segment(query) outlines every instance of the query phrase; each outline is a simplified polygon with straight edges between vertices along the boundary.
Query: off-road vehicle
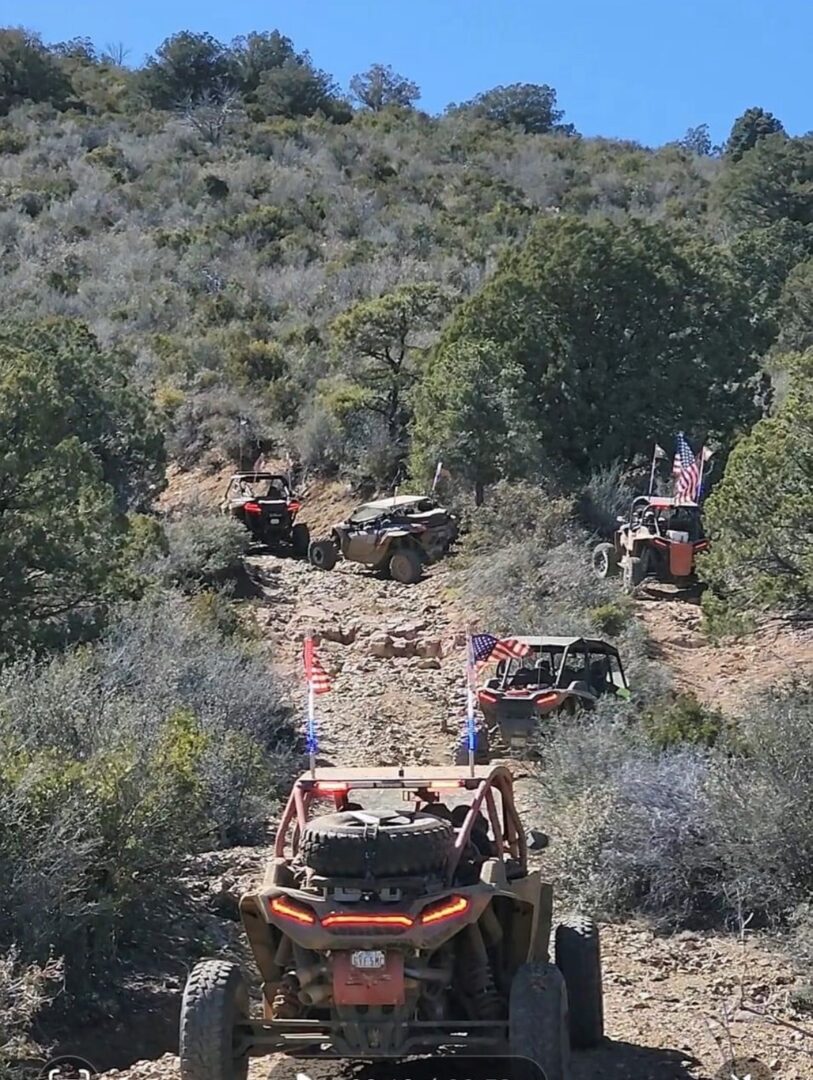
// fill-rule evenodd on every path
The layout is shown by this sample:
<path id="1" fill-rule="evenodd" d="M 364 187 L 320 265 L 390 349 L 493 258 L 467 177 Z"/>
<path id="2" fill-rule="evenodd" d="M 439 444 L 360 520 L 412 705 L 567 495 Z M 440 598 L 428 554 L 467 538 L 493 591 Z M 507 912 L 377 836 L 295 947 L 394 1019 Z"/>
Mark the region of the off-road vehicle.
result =
<path id="1" fill-rule="evenodd" d="M 591 1047 L 603 1039 L 603 1004 L 598 932 L 591 919 L 575 918 L 557 926 L 551 958 L 552 889 L 528 863 L 528 851 L 544 849 L 548 838 L 534 830 L 526 837 L 515 806 L 512 774 L 504 767 L 468 769 L 452 767 L 320 768 L 296 781 L 279 826 L 263 883 L 240 899 L 240 914 L 262 981 L 262 1015 L 252 1015 L 246 983 L 237 964 L 220 960 L 202 960 L 191 972 L 184 991 L 180 1025 L 180 1058 L 182 1080 L 245 1080 L 248 1057 L 283 1052 L 298 1058 L 382 1059 L 460 1051 L 486 1056 L 513 1055 L 539 1064 L 547 1080 L 568 1080 L 570 1046 Z"/>
<path id="2" fill-rule="evenodd" d="M 672 499 L 645 495 L 634 498 L 628 517 L 619 517 L 613 542 L 598 543 L 593 552 L 592 563 L 595 574 L 600 578 L 608 578 L 622 572 L 625 590 L 631 591 L 648 577 L 686 587 L 694 583 L 694 556 L 709 548 L 709 540 L 704 536 L 699 506 L 694 503 L 678 502 Z"/>
<path id="3" fill-rule="evenodd" d="M 478 702 L 487 725 L 498 729 L 502 741 L 510 748 L 525 747 L 537 731 L 539 719 L 562 713 L 573 715 L 579 710 L 593 708 L 600 697 L 607 695 L 628 698 L 629 690 L 618 649 L 599 639 L 555 637 L 517 637 L 516 641 L 529 647 L 527 654 L 521 658 L 499 661 L 493 675 L 477 691 Z"/>
<path id="4" fill-rule="evenodd" d="M 244 472 L 233 475 L 229 482 L 221 508 L 223 512 L 239 521 L 250 531 L 257 542 L 269 547 L 290 546 L 297 555 L 307 555 L 310 537 L 307 525 L 295 521 L 302 504 L 293 494 L 288 481 L 284 476 L 267 472 Z"/>
<path id="5" fill-rule="evenodd" d="M 442 558 L 458 535 L 458 526 L 453 516 L 429 496 L 404 495 L 366 503 L 358 507 L 347 520 L 333 527 L 330 537 L 311 543 L 309 553 L 311 564 L 327 571 L 334 567 L 340 555 L 347 560 L 364 564 L 405 584 L 417 582 L 421 578 L 424 566 Z"/>

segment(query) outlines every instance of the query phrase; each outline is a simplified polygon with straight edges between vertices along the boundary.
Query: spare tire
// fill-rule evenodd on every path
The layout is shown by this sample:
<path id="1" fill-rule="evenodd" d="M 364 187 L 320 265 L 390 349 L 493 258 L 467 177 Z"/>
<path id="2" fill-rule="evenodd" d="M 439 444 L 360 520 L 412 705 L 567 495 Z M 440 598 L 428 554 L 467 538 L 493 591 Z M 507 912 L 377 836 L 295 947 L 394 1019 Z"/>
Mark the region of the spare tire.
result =
<path id="1" fill-rule="evenodd" d="M 322 876 L 356 878 L 418 875 L 443 869 L 453 845 L 454 831 L 451 823 L 427 813 L 408 811 L 371 812 L 360 810 L 325 815 L 308 822 L 302 836 L 300 851 L 304 864 Z"/>

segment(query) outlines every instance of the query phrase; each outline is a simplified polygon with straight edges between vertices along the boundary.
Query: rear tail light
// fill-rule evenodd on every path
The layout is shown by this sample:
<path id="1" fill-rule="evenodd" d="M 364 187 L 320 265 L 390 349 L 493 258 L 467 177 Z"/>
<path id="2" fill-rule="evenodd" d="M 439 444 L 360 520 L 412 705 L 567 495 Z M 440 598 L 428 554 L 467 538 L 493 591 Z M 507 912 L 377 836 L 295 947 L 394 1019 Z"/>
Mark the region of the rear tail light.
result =
<path id="1" fill-rule="evenodd" d="M 485 691 L 479 691 L 479 697 L 481 701 L 485 701 L 491 703 L 497 702 L 497 697 L 494 695 Z"/>
<path id="2" fill-rule="evenodd" d="M 410 916 L 403 914 L 343 914 L 336 913 L 328 915 L 321 919 L 321 925 L 326 928 L 347 928 L 362 929 L 370 927 L 377 928 L 408 928 L 414 925 L 414 921 Z"/>
<path id="3" fill-rule="evenodd" d="M 424 909 L 420 916 L 420 922 L 424 925 L 436 924 L 465 914 L 470 909 L 470 899 L 460 896 L 454 896 Z"/>
<path id="4" fill-rule="evenodd" d="M 244 504 L 243 508 L 246 513 L 255 514 L 262 514 L 262 509 L 258 503 L 254 502 L 248 502 Z"/>
<path id="5" fill-rule="evenodd" d="M 271 900 L 269 907 L 272 913 L 303 925 L 313 925 L 317 921 L 314 912 L 303 906 L 296 904 L 285 897 L 276 897 Z"/>
<path id="6" fill-rule="evenodd" d="M 536 704 L 546 704 L 554 702 L 558 699 L 559 695 L 555 693 L 547 693 L 536 696 L 534 700 Z"/>
<path id="7" fill-rule="evenodd" d="M 301 503 L 297 501 L 290 501 L 287 506 L 288 512 L 294 513 L 298 512 L 301 508 Z"/>
<path id="8" fill-rule="evenodd" d="M 339 794 L 346 793 L 349 789 L 347 783 L 325 782 L 319 782 L 315 785 L 315 789 L 318 793 Z"/>

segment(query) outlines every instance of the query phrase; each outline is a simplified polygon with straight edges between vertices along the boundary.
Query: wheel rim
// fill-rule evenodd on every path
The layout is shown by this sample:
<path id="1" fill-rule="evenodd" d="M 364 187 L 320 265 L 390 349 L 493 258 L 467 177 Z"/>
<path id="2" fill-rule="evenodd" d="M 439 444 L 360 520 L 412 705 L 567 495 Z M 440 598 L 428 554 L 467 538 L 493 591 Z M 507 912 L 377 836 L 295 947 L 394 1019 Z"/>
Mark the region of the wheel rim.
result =
<path id="1" fill-rule="evenodd" d="M 601 550 L 594 553 L 594 567 L 599 577 L 606 577 L 609 569 L 609 560 L 607 552 L 603 550 Z"/>

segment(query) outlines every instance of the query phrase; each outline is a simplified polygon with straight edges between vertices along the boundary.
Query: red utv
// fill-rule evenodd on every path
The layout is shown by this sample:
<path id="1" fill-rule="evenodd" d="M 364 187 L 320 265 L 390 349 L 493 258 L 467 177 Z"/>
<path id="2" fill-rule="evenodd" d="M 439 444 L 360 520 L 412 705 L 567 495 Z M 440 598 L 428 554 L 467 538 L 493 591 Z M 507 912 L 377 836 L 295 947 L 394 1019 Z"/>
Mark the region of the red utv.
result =
<path id="1" fill-rule="evenodd" d="M 552 637 L 517 637 L 517 641 L 529 646 L 525 657 L 499 661 L 493 674 L 477 691 L 478 702 L 487 726 L 497 728 L 502 741 L 510 750 L 527 746 L 538 729 L 540 720 L 560 714 L 574 715 L 577 711 L 593 708 L 600 697 L 610 695 L 625 700 L 629 698 L 629 689 L 619 653 L 615 647 L 599 639 Z"/>
<path id="2" fill-rule="evenodd" d="M 619 526 L 612 543 L 599 543 L 593 551 L 592 561 L 594 573 L 600 578 L 609 578 L 621 571 L 625 588 L 630 592 L 648 577 L 686 587 L 695 583 L 695 556 L 708 549 L 710 542 L 704 535 L 699 507 L 696 503 L 678 502 L 672 499 L 645 495 L 633 500 L 628 518 L 618 518 Z"/>
<path id="3" fill-rule="evenodd" d="M 262 980 L 262 1016 L 252 1016 L 245 980 L 236 964 L 212 959 L 198 963 L 189 977 L 183 999 L 180 1034 L 182 1080 L 244 1080 L 249 1057 L 283 1052 L 298 1058 L 377 1059 L 456 1051 L 488 1056 L 510 1055 L 537 1063 L 548 1080 L 568 1080 L 570 1046 L 593 1046 L 603 1038 L 602 982 L 597 928 L 584 917 L 558 925 L 551 959 L 552 888 L 528 864 L 528 850 L 546 847 L 547 837 L 534 831 L 527 839 L 514 802 L 512 774 L 505 768 L 402 768 L 322 768 L 297 780 L 282 817 L 263 883 L 240 899 L 241 918 Z"/>
<path id="4" fill-rule="evenodd" d="M 310 538 L 307 525 L 295 521 L 302 503 L 292 493 L 288 480 L 284 476 L 266 472 L 251 472 L 232 475 L 222 505 L 222 511 L 239 521 L 250 531 L 257 542 L 267 547 L 276 548 L 285 545 L 290 546 L 296 555 L 307 556 Z"/>

